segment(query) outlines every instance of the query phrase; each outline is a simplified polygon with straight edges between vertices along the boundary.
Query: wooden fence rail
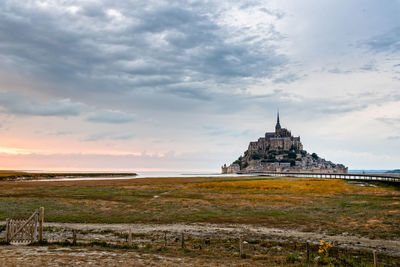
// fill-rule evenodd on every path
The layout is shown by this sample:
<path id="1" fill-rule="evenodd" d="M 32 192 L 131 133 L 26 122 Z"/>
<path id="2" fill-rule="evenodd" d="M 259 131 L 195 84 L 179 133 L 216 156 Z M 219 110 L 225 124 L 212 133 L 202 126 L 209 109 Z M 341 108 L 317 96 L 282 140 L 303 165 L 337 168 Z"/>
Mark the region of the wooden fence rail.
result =
<path id="1" fill-rule="evenodd" d="M 23 243 L 28 242 L 34 242 L 38 240 L 41 241 L 43 240 L 43 232 L 44 212 L 44 208 L 42 207 L 35 211 L 29 218 L 25 220 L 9 219 L 7 217 L 6 224 L 6 242 L 21 242 Z"/>

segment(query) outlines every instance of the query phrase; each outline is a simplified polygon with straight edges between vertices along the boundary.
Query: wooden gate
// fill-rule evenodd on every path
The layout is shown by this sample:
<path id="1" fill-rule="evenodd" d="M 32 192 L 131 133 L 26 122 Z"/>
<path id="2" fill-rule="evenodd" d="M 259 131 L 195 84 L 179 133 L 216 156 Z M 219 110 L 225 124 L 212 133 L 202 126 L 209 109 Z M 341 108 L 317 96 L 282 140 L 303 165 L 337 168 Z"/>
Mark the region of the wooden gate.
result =
<path id="1" fill-rule="evenodd" d="M 20 242 L 24 243 L 29 242 L 35 242 L 36 240 L 43 241 L 43 234 L 44 212 L 44 208 L 42 207 L 37 210 L 26 220 L 21 220 L 7 219 L 6 224 L 6 242 Z"/>

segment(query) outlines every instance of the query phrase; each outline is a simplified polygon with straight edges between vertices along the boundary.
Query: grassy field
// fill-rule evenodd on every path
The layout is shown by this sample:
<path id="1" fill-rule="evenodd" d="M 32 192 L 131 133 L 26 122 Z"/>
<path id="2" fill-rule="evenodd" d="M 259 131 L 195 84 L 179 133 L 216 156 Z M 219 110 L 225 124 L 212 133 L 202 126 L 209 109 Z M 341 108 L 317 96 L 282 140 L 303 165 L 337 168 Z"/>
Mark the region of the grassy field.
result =
<path id="1" fill-rule="evenodd" d="M 46 221 L 59 222 L 122 223 L 165 223 L 188 222 L 234 223 L 244 223 L 333 234 L 341 234 L 345 232 L 372 238 L 400 239 L 400 191 L 398 187 L 382 185 L 374 186 L 362 186 L 341 180 L 320 179 L 239 177 L 239 178 L 162 178 L 123 180 L 85 181 L 0 181 L 0 221 L 9 218 L 25 218 L 40 206 L 45 207 Z"/>

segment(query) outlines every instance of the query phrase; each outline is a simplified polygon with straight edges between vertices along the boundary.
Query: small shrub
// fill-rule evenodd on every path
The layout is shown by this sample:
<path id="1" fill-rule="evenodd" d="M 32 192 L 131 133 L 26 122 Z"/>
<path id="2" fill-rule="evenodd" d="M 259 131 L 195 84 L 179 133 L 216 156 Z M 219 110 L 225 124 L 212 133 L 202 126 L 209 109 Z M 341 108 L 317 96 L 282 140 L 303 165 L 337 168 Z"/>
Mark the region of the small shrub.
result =
<path id="1" fill-rule="evenodd" d="M 242 259 L 247 259 L 251 258 L 251 256 L 244 253 L 240 256 Z"/>
<path id="2" fill-rule="evenodd" d="M 187 248 L 183 248 L 183 252 L 186 254 L 192 253 L 191 252 L 191 250 Z"/>
<path id="3" fill-rule="evenodd" d="M 251 157 L 252 160 L 257 160 L 261 159 L 262 156 L 260 154 L 256 153 L 254 154 L 252 154 Z"/>
<path id="4" fill-rule="evenodd" d="M 296 254 L 289 254 L 286 258 L 287 263 L 294 263 L 298 261 L 298 255 Z"/>
<path id="5" fill-rule="evenodd" d="M 0 243 L 0 245 L 10 245 L 10 243 L 5 241 L 6 240 L 1 240 Z"/>
<path id="6" fill-rule="evenodd" d="M 324 256 L 329 256 L 329 250 L 332 246 L 332 245 L 328 243 L 323 240 L 320 243 L 320 244 L 319 248 L 318 253 L 323 255 Z"/>

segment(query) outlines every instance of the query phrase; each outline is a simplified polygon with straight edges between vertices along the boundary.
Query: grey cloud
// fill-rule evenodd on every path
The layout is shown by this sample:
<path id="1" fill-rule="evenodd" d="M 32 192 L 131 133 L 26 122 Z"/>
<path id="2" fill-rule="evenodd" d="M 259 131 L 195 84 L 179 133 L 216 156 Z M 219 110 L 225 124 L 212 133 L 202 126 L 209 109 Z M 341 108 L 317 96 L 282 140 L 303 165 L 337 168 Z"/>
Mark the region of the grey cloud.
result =
<path id="1" fill-rule="evenodd" d="M 151 33 L 163 33 L 167 42 L 161 49 L 165 49 L 166 53 L 171 53 L 174 57 L 164 56 L 157 58 L 162 60 L 160 63 L 165 64 L 164 59 L 171 58 L 173 63 L 176 63 L 183 64 L 183 68 L 175 64 L 172 67 L 181 71 L 181 75 L 187 73 L 193 77 L 202 80 L 204 75 L 211 76 L 236 76 L 245 77 L 257 75 L 267 75 L 277 67 L 286 63 L 286 58 L 282 55 L 277 54 L 273 47 L 263 46 L 259 44 L 251 45 L 249 50 L 249 43 L 230 43 L 225 40 L 230 37 L 226 31 L 218 26 L 206 16 L 187 7 L 188 9 L 172 7 L 154 9 L 141 15 L 141 22 L 138 26 L 133 28 L 133 32 L 144 32 L 148 35 Z M 154 54 L 152 55 L 157 57 L 160 55 Z"/>
<path id="2" fill-rule="evenodd" d="M 240 9 L 257 8 L 261 11 L 267 14 L 276 18 L 277 19 L 281 19 L 285 16 L 284 12 L 278 10 L 274 10 L 263 7 L 259 7 L 259 2 L 257 1 L 245 1 L 245 3 L 240 6 Z"/>
<path id="3" fill-rule="evenodd" d="M 0 92 L 0 106 L 2 110 L 6 113 L 23 115 L 44 116 L 78 116 L 84 111 L 85 105 L 81 103 L 72 102 L 70 99 L 62 99 L 52 100 L 45 103 L 39 101 L 30 97 L 8 92 Z"/>
<path id="4" fill-rule="evenodd" d="M 301 78 L 298 75 L 291 73 L 284 75 L 277 78 L 272 81 L 275 83 L 290 83 L 295 81 Z"/>
<path id="5" fill-rule="evenodd" d="M 87 120 L 87 121 L 99 123 L 109 123 L 120 124 L 127 123 L 135 121 L 135 115 L 115 110 L 99 110 L 88 115 Z"/>
<path id="6" fill-rule="evenodd" d="M 166 6 L 159 8 L 151 9 L 147 12 L 142 12 L 141 16 L 141 20 L 138 26 L 134 27 L 136 30 L 144 32 L 162 32 L 168 29 L 186 28 L 195 21 L 194 25 L 199 25 L 204 24 L 203 28 L 204 27 L 216 27 L 206 21 L 197 13 L 190 12 L 191 10 L 179 7 L 173 6 Z"/>
<path id="7" fill-rule="evenodd" d="M 212 5 L 203 5 L 181 2 L 177 4 L 139 2 L 132 4 L 125 1 L 104 1 L 100 4 L 81 4 L 82 10 L 74 14 L 55 12 L 34 9 L 22 3 L 11 2 L 0 4 L 0 33 L 4 36 L 0 50 L 0 55 L 20 68 L 24 68 L 30 72 L 56 81 L 65 87 L 54 88 L 52 94 L 60 95 L 67 91 L 71 95 L 77 95 L 88 99 L 94 91 L 98 93 L 115 92 L 138 92 L 142 90 L 168 93 L 181 97 L 200 97 L 205 88 L 218 84 L 230 84 L 237 87 L 244 83 L 243 78 L 250 77 L 272 77 L 280 68 L 288 63 L 287 57 L 279 52 L 271 42 L 277 33 L 273 27 L 262 33 L 247 34 L 247 38 L 238 38 L 229 30 L 218 24 L 211 18 L 219 15 Z M 105 13 L 110 8 L 118 10 L 126 18 L 114 27 L 111 20 Z M 193 82 L 205 83 L 203 87 L 192 87 Z M 176 85 L 183 89 L 167 89 L 167 85 Z M 258 42 L 251 38 L 257 35 Z"/>
<path id="8" fill-rule="evenodd" d="M 59 136 L 64 136 L 73 134 L 73 132 L 69 131 L 56 131 L 58 132 L 50 133 L 50 135 Z"/>
<path id="9" fill-rule="evenodd" d="M 349 70 L 342 70 L 337 67 L 331 69 L 329 69 L 328 72 L 338 74 L 348 74 L 353 72 Z"/>
<path id="10" fill-rule="evenodd" d="M 82 14 L 89 17 L 95 17 L 93 18 L 99 17 L 104 18 L 106 15 L 102 6 L 101 5 L 97 5 L 92 3 L 92 4 L 84 6 L 82 10 Z"/>
<path id="11" fill-rule="evenodd" d="M 377 120 L 386 124 L 393 126 L 400 125 L 400 118 L 386 117 L 381 117 L 377 118 Z"/>
<path id="12" fill-rule="evenodd" d="M 193 99 L 198 100 L 204 101 L 211 100 L 212 98 L 212 93 L 208 92 L 205 90 L 201 90 L 200 88 L 186 87 L 174 86 L 176 87 L 167 88 L 165 91 L 172 94 L 185 98 Z"/>
<path id="13" fill-rule="evenodd" d="M 88 136 L 83 140 L 86 141 L 92 142 L 106 139 L 106 138 L 110 137 L 111 134 L 109 133 L 95 133 L 97 134 L 92 134 Z"/>
<path id="14" fill-rule="evenodd" d="M 137 135 L 135 134 L 125 134 L 121 135 L 117 135 L 112 138 L 115 140 L 128 140 L 132 139 Z"/>
<path id="15" fill-rule="evenodd" d="M 283 12 L 276 10 L 272 11 L 268 9 L 264 8 L 261 8 L 259 9 L 267 14 L 274 16 L 278 19 L 282 19 L 285 15 Z"/>
<path id="16" fill-rule="evenodd" d="M 361 70 L 368 71 L 375 71 L 377 70 L 376 67 L 375 63 L 369 63 L 365 64 L 365 65 L 361 67 Z"/>
<path id="17" fill-rule="evenodd" d="M 228 130 L 213 126 L 206 126 L 202 128 L 205 130 L 205 134 L 209 136 L 217 136 L 226 135 L 230 134 L 230 130 L 229 132 Z"/>
<path id="18" fill-rule="evenodd" d="M 321 113 L 330 114 L 335 114 L 351 112 L 359 110 L 362 110 L 368 107 L 368 104 L 364 103 L 351 103 L 351 101 L 347 102 L 348 101 L 331 101 L 334 103 L 328 103 L 330 102 L 326 101 L 322 104 L 318 105 L 319 109 L 317 110 Z"/>
<path id="19" fill-rule="evenodd" d="M 400 136 L 390 136 L 386 138 L 388 139 L 386 140 L 400 140 Z"/>
<path id="20" fill-rule="evenodd" d="M 211 114 L 240 114 L 240 116 L 247 114 L 257 114 L 274 111 L 279 108 L 290 114 L 300 114 L 307 117 L 314 118 L 322 116 L 349 113 L 356 111 L 362 111 L 373 105 L 381 105 L 388 101 L 398 101 L 400 98 L 399 94 L 395 92 L 361 92 L 357 94 L 352 94 L 344 95 L 340 98 L 335 98 L 320 96 L 313 96 L 301 94 L 276 89 L 269 93 L 256 95 L 217 93 L 210 94 L 215 105 L 205 105 L 204 110 L 200 107 L 192 108 L 200 111 L 198 112 L 207 112 Z"/>
<path id="21" fill-rule="evenodd" d="M 84 141 L 93 142 L 104 140 L 112 140 L 116 141 L 123 140 L 128 140 L 133 139 L 136 135 L 132 133 L 121 134 L 117 133 L 107 132 L 102 132 L 98 133 L 92 134 L 83 139 Z"/>
<path id="22" fill-rule="evenodd" d="M 237 132 L 237 131 L 228 130 L 223 128 L 212 126 L 206 126 L 202 128 L 205 130 L 205 134 L 209 136 L 227 136 L 234 137 L 251 136 L 255 133 L 249 130 L 245 130 Z"/>
<path id="23" fill-rule="evenodd" d="M 365 45 L 371 50 L 375 52 L 399 52 L 400 50 L 400 27 L 396 27 L 382 34 L 375 36 L 372 38 L 363 42 L 363 45 Z"/>
<path id="24" fill-rule="evenodd" d="M 228 110 L 230 105 L 238 108 L 227 112 L 238 112 L 243 113 L 240 107 L 252 107 L 247 112 L 257 113 L 279 109 L 285 110 L 286 113 L 293 114 L 302 114 L 307 117 L 312 118 L 329 115 L 348 113 L 356 111 L 360 111 L 365 109 L 372 105 L 384 103 L 389 99 L 393 99 L 397 96 L 394 94 L 390 94 L 362 93 L 354 95 L 343 96 L 342 98 L 329 98 L 321 96 L 317 97 L 301 95 L 293 92 L 289 93 L 277 90 L 269 94 L 244 96 L 230 96 L 229 104 L 226 105 Z M 226 106 L 222 106 L 222 111 Z M 357 102 L 353 100 L 357 98 Z"/>
<path id="25" fill-rule="evenodd" d="M 365 109 L 372 105 L 377 105 L 382 104 L 386 102 L 390 99 L 394 99 L 396 96 L 395 94 L 387 93 L 376 93 L 367 91 L 356 94 L 349 94 L 339 99 L 337 98 L 334 99 L 321 97 L 317 99 L 311 99 L 303 98 L 299 104 L 305 106 L 309 107 L 311 109 L 323 114 L 336 114 L 345 113 L 364 110 Z"/>

